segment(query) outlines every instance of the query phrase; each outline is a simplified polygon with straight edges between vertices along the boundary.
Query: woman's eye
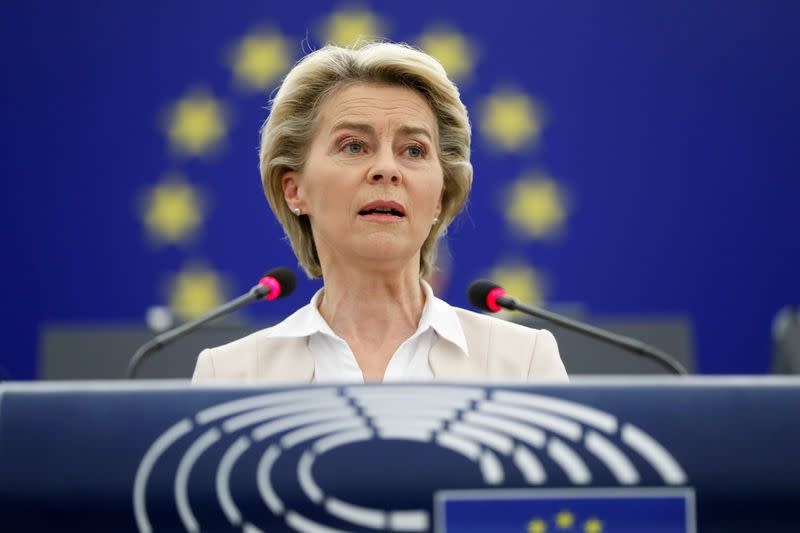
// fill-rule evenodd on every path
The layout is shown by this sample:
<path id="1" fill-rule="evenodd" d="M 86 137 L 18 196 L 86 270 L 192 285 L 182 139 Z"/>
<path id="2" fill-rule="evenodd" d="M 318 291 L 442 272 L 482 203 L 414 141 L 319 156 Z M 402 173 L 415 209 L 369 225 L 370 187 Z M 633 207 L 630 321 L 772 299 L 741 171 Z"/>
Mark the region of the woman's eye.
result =
<path id="1" fill-rule="evenodd" d="M 363 151 L 363 147 L 361 143 L 353 141 L 346 143 L 344 148 L 347 153 L 355 154 L 359 154 Z"/>
<path id="2" fill-rule="evenodd" d="M 413 158 L 421 158 L 424 154 L 424 152 L 421 147 L 417 146 L 412 146 L 407 149 L 407 151 L 408 155 Z"/>

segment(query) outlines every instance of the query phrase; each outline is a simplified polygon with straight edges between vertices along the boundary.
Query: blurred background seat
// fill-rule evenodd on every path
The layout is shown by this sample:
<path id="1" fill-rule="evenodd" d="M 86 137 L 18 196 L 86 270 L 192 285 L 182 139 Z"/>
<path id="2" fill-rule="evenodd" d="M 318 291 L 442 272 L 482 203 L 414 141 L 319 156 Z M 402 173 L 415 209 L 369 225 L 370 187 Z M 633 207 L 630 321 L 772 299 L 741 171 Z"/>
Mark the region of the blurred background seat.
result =
<path id="1" fill-rule="evenodd" d="M 776 316 L 773 325 L 773 374 L 800 374 L 800 311 L 797 306 L 790 306 L 781 309 Z"/>

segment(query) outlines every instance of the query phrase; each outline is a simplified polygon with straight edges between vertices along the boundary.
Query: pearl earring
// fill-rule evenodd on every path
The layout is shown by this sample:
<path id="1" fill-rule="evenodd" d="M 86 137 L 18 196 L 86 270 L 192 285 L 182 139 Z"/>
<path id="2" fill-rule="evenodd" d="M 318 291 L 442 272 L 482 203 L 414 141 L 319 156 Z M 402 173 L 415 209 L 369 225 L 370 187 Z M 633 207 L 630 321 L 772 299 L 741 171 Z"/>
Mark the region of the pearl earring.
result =
<path id="1" fill-rule="evenodd" d="M 437 224 L 439 220 L 438 218 L 434 218 L 432 225 L 436 225 Z"/>
<path id="2" fill-rule="evenodd" d="M 301 214 L 301 209 L 299 208 L 295 208 L 293 211 L 293 212 L 296 216 L 300 216 Z"/>

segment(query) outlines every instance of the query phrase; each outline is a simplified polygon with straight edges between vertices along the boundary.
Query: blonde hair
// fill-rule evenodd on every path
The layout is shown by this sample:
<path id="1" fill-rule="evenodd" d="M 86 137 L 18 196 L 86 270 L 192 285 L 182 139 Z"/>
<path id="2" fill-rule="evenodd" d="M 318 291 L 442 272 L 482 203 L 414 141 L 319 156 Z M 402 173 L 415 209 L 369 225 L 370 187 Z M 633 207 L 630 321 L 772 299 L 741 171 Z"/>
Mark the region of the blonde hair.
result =
<path id="1" fill-rule="evenodd" d="M 471 131 L 467 111 L 461 100 L 457 87 L 449 80 L 443 67 L 432 57 L 407 45 L 384 42 L 375 42 L 348 48 L 328 45 L 305 56 L 287 75 L 271 103 L 271 111 L 261 130 L 260 167 L 263 188 L 271 208 L 284 229 L 299 263 L 311 278 L 321 278 L 322 272 L 308 217 L 293 215 L 284 199 L 282 177 L 288 171 L 300 171 L 304 166 L 314 133 L 316 119 L 327 97 L 344 86 L 360 83 L 373 83 L 406 87 L 419 93 L 429 104 L 437 120 L 440 163 L 444 174 L 444 189 L 442 199 L 442 212 L 422 246 L 420 256 L 420 274 L 424 276 L 430 273 L 436 260 L 437 242 L 464 205 L 472 185 L 473 170 L 470 160 Z"/>

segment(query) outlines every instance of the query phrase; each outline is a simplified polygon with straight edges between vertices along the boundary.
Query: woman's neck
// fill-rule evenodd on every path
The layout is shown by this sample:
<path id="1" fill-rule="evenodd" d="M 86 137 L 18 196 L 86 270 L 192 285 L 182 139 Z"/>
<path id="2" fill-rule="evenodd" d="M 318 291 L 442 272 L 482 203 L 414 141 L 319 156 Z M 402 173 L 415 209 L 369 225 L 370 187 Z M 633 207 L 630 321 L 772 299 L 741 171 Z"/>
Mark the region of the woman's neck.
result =
<path id="1" fill-rule="evenodd" d="M 426 300 L 421 287 L 418 267 L 404 270 L 389 272 L 366 272 L 362 270 L 351 270 L 335 269 L 324 273 L 325 286 L 319 311 L 333 331 L 349 344 L 367 380 L 381 379 L 391 357 L 399 346 L 416 331 Z"/>

